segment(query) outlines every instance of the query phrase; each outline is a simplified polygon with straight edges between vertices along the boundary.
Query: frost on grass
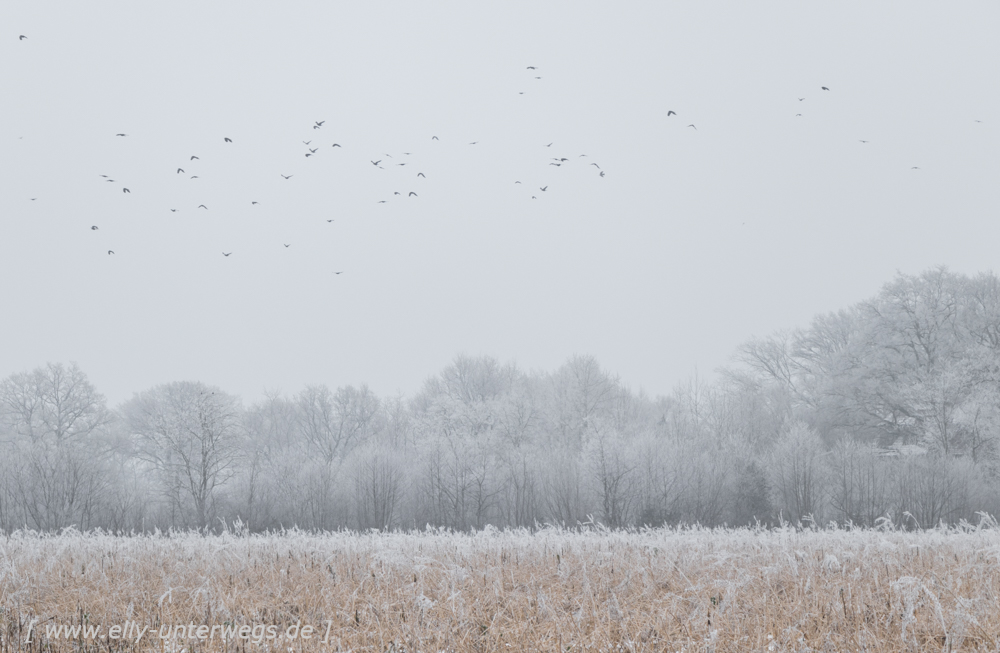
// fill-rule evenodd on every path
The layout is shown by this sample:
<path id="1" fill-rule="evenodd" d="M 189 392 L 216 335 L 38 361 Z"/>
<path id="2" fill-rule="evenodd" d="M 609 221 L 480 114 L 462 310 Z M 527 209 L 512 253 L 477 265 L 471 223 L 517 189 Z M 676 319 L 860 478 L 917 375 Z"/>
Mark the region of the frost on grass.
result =
<path id="1" fill-rule="evenodd" d="M 4 650 L 233 650 L 235 642 L 196 642 L 150 636 L 137 643 L 51 639 L 36 625 L 30 647 L 23 644 L 28 623 L 103 624 L 105 628 L 130 621 L 155 630 L 165 624 L 277 625 L 279 632 L 297 622 L 316 626 L 318 637 L 294 643 L 293 650 L 416 651 L 847 651 L 998 650 L 1000 529 L 986 525 L 910 533 L 891 530 L 779 530 L 663 529 L 631 531 L 547 529 L 458 533 L 436 530 L 402 533 L 308 533 L 294 530 L 272 535 L 173 533 L 127 537 L 69 531 L 57 536 L 18 531 L 0 542 L 0 622 Z M 289 642 L 235 643 L 237 649 L 288 650 Z M 320 643 L 329 621 L 329 644 Z"/>

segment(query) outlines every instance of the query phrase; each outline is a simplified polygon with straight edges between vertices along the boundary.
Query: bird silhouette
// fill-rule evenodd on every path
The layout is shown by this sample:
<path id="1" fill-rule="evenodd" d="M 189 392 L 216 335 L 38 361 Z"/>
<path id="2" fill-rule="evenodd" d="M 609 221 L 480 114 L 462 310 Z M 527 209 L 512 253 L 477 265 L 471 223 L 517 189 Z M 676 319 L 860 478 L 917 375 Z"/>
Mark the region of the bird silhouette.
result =
<path id="1" fill-rule="evenodd" d="M 382 161 L 380 160 L 376 161 L 371 161 L 371 162 L 374 166 L 378 166 L 378 164 Z"/>
<path id="2" fill-rule="evenodd" d="M 411 191 L 408 196 L 417 196 L 417 193 Z"/>
<path id="3" fill-rule="evenodd" d="M 867 143 L 870 141 L 866 140 L 859 140 L 860 143 Z"/>
<path id="4" fill-rule="evenodd" d="M 331 223 L 335 220 L 331 219 L 327 219 L 326 221 L 329 223 Z"/>
<path id="5" fill-rule="evenodd" d="M 424 174 L 425 173 L 419 172 L 417 174 L 418 177 L 422 177 L 426 178 Z"/>
<path id="6" fill-rule="evenodd" d="M 19 40 L 24 40 L 28 38 L 24 35 L 20 35 L 19 38 Z"/>
<path id="7" fill-rule="evenodd" d="M 260 203 L 256 201 L 251 201 L 252 205 L 256 205 Z"/>
<path id="8" fill-rule="evenodd" d="M 203 204 L 202 204 L 198 206 L 198 208 L 202 208 L 207 210 L 207 206 Z"/>
<path id="9" fill-rule="evenodd" d="M 672 115 L 677 115 L 675 111 L 669 110 L 667 114 L 668 117 Z"/>
<path id="10" fill-rule="evenodd" d="M 170 209 L 171 212 L 175 212 L 178 210 L 174 209 Z"/>
<path id="11" fill-rule="evenodd" d="M 525 69 L 532 70 L 536 69 L 536 67 L 534 66 L 529 66 Z"/>
<path id="12" fill-rule="evenodd" d="M 543 187 L 540 187 L 540 190 L 544 192 L 547 191 L 547 186 Z"/>
<path id="13" fill-rule="evenodd" d="M 563 164 L 559 163 L 549 163 L 549 165 L 556 166 L 560 166 Z"/>
<path id="14" fill-rule="evenodd" d="M 799 101 L 803 101 L 807 98 L 798 98 Z"/>
<path id="15" fill-rule="evenodd" d="M 228 257 L 230 256 L 232 252 L 226 253 L 227 252 L 222 252 L 224 257 Z"/>
<path id="16" fill-rule="evenodd" d="M 177 174 L 183 173 L 185 172 L 182 168 L 178 168 L 177 170 Z"/>
<path id="17" fill-rule="evenodd" d="M 600 177 L 604 177 L 605 176 L 605 172 L 603 171 L 600 172 Z"/>
<path id="18" fill-rule="evenodd" d="M 98 227 L 95 225 L 90 228 L 93 230 L 98 230 Z"/>
<path id="19" fill-rule="evenodd" d="M 116 136 L 121 137 L 125 137 L 128 135 L 124 133 L 117 133 Z"/>
<path id="20" fill-rule="evenodd" d="M 190 158 L 190 160 L 199 160 L 201 159 L 197 156 L 193 155 Z"/>
<path id="21" fill-rule="evenodd" d="M 339 275 L 343 273 L 343 271 L 335 271 L 334 273 L 335 275 Z"/>
<path id="22" fill-rule="evenodd" d="M 310 149 L 309 151 L 312 153 L 316 153 L 318 150 L 318 148 L 314 149 Z"/>
<path id="23" fill-rule="evenodd" d="M 401 193 L 399 192 L 394 192 L 394 195 L 401 195 Z"/>
<path id="24" fill-rule="evenodd" d="M 309 141 L 303 141 L 303 145 L 304 144 L 307 146 L 311 144 L 311 140 Z"/>
<path id="25" fill-rule="evenodd" d="M 545 147 L 550 147 L 554 144 L 550 142 L 549 144 L 545 145 Z"/>
<path id="26" fill-rule="evenodd" d="M 230 138 L 226 137 L 224 137 L 224 141 L 228 143 L 232 143 L 232 140 Z"/>
<path id="27" fill-rule="evenodd" d="M 116 253 L 112 250 L 108 250 L 108 255 L 112 255 Z"/>
<path id="28" fill-rule="evenodd" d="M 125 193 L 130 194 L 130 190 L 127 188 L 123 188 L 123 193 Z"/>
<path id="29" fill-rule="evenodd" d="M 284 244 L 285 249 L 286 248 L 290 247 L 290 244 Z"/>
<path id="30" fill-rule="evenodd" d="M 282 177 L 287 180 L 291 178 L 294 175 L 290 175 L 286 176 L 282 174 L 281 175 Z"/>
<path id="31" fill-rule="evenodd" d="M 436 136 L 432 136 L 432 140 L 438 140 L 440 139 Z"/>
<path id="32" fill-rule="evenodd" d="M 336 143 L 335 143 L 331 146 L 334 147 L 343 147 L 340 144 Z"/>
<path id="33" fill-rule="evenodd" d="M 514 184 L 521 184 L 521 182 L 519 181 L 515 181 Z"/>
<path id="34" fill-rule="evenodd" d="M 595 163 L 593 163 L 589 164 L 596 167 L 600 170 L 600 166 L 599 165 Z"/>
<path id="35" fill-rule="evenodd" d="M 196 175 L 193 175 L 189 178 L 192 179 L 196 179 L 200 177 Z"/>
<path id="36" fill-rule="evenodd" d="M 912 167 L 911 169 L 915 170 L 919 170 L 920 168 L 916 166 Z"/>
<path id="37" fill-rule="evenodd" d="M 386 203 L 386 201 L 384 200 L 380 200 L 382 201 L 378 201 L 378 203 Z"/>
<path id="38" fill-rule="evenodd" d="M 695 128 L 693 129 L 697 130 L 696 126 L 693 124 L 689 124 L 688 127 Z"/>
<path id="39" fill-rule="evenodd" d="M 312 153 L 305 153 L 304 157 L 305 156 L 307 158 L 312 156 Z"/>
<path id="40" fill-rule="evenodd" d="M 530 198 L 534 200 L 538 198 L 536 196 L 532 196 L 532 197 Z"/>
<path id="41" fill-rule="evenodd" d="M 478 143 L 479 142 L 471 142 L 468 144 L 473 145 L 474 145 Z"/>
<path id="42" fill-rule="evenodd" d="M 823 86 L 822 85 L 821 90 L 827 91 L 831 90 L 827 87 Z"/>
<path id="43" fill-rule="evenodd" d="M 323 121 L 316 121 L 315 124 L 317 127 L 321 127 L 325 122 L 325 120 Z"/>

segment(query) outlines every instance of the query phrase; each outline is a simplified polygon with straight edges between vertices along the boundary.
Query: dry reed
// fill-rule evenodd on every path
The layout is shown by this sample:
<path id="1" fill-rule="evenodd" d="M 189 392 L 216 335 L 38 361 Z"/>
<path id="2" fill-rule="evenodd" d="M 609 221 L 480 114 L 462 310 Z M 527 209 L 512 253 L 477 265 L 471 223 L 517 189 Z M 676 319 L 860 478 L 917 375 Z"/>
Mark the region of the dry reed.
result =
<path id="1" fill-rule="evenodd" d="M 920 532 L 668 529 L 621 532 L 547 528 L 537 532 L 519 531 L 309 534 L 295 531 L 269 535 L 225 534 L 217 536 L 178 534 L 127 537 L 69 532 L 54 536 L 20 532 L 0 541 L 0 631 L 3 651 L 332 651 L 918 651 L 1000 651 L 1000 573 L 1000 529 L 967 527 Z M 312 640 L 192 638 L 182 633 L 161 640 L 158 628 L 174 625 L 273 625 L 279 634 L 296 621 L 317 628 Z M 54 637 L 50 628 L 62 624 L 101 625 L 104 638 Z M 140 641 L 106 638 L 110 626 L 130 622 L 151 628 Z"/>

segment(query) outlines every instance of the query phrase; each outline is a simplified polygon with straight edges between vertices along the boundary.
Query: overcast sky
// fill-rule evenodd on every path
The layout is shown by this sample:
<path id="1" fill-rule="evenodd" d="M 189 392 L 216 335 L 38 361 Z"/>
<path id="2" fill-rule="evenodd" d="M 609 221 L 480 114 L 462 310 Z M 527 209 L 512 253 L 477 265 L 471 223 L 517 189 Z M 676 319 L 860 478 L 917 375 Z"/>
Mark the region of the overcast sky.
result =
<path id="1" fill-rule="evenodd" d="M 51 362 L 77 362 L 113 404 L 156 384 L 181 380 L 209 382 L 252 402 L 266 387 L 294 393 L 308 383 L 368 384 L 380 394 L 411 393 L 460 353 L 491 355 L 527 369 L 553 370 L 574 354 L 589 354 L 636 389 L 662 395 L 695 373 L 708 377 L 748 337 L 808 324 L 811 317 L 870 297 L 898 271 L 914 274 L 937 264 L 968 274 L 995 269 L 1000 239 L 1000 5 L 994 2 L 787 3 L 559 2 L 59 2 L 7 0 L 0 5 L 0 377 Z"/>

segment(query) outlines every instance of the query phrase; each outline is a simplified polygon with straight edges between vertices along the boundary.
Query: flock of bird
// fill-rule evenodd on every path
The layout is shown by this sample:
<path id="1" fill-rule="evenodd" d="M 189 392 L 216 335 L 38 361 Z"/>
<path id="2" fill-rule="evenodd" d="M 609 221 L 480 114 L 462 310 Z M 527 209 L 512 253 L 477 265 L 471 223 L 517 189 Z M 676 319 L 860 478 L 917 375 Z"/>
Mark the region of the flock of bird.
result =
<path id="1" fill-rule="evenodd" d="M 369 159 L 369 163 L 380 171 L 392 168 L 400 170 L 409 165 L 415 169 L 415 161 L 409 159 L 413 152 L 403 152 L 399 155 L 409 160 L 398 160 L 388 153 Z M 320 156 L 322 150 L 344 149 L 344 145 L 338 142 L 320 143 L 319 135 L 313 135 L 310 139 L 301 141 L 305 148 L 302 153 L 304 158 L 311 159 Z M 200 179 L 197 167 L 202 159 L 196 154 L 192 154 L 187 160 L 174 168 L 174 176 L 185 175 L 191 180 Z M 393 191 L 392 195 L 374 200 L 378 204 L 386 204 L 397 197 L 408 200 L 417 200 L 421 195 L 414 188 L 401 191 Z M 548 157 L 547 164 L 558 168 L 571 165 L 571 158 L 564 156 Z M 414 182 L 427 179 L 427 174 L 422 170 L 416 169 L 412 178 Z M 327 120 L 316 120 L 310 126 L 313 131 L 322 130 Z M 607 173 L 596 163 L 589 163 L 588 167 L 593 166 L 598 177 L 603 178 Z M 106 183 L 119 183 L 116 179 L 104 173 L 97 175 Z M 234 139 L 229 136 L 221 136 L 221 142 L 226 145 L 236 145 Z M 133 195 L 132 188 L 122 184 L 120 188 L 122 195 Z M 547 193 L 551 184 L 537 186 L 537 193 Z M 126 132 L 116 132 L 113 138 L 124 139 L 131 135 Z M 279 172 L 279 176 L 286 181 L 292 180 L 295 175 Z M 204 202 L 196 206 L 194 210 L 208 211 L 209 207 Z M 221 251 L 222 256 L 227 258 L 233 255 L 234 251 Z M 442 140 L 436 135 L 431 135 L 429 141 L 433 143 Z M 94 224 L 89 227 L 94 232 L 100 231 L 100 225 Z M 164 207 L 172 213 L 182 210 L 175 207 Z M 528 194 L 531 200 L 538 200 L 539 194 Z M 537 66 L 526 66 L 527 71 L 537 71 Z M 467 146 L 477 146 L 481 141 L 470 141 Z M 107 249 L 107 256 L 115 255 L 115 249 Z M 545 148 L 551 148 L 555 143 L 540 144 Z M 284 249 L 290 248 L 293 244 L 282 242 Z M 534 80 L 541 80 L 542 76 L 532 73 Z M 251 199 L 250 206 L 256 206 L 261 203 Z M 513 184 L 523 186 L 522 181 L 514 179 Z M 25 35 L 20 35 L 18 40 L 23 41 L 29 38 Z M 325 223 L 333 223 L 336 219 L 328 218 Z M 143 191 L 132 183 L 138 193 Z M 586 154 L 580 154 L 575 158 L 586 157 Z M 342 274 L 343 270 L 333 272 L 337 275 Z M 677 115 L 672 110 L 668 115 Z"/>
<path id="2" fill-rule="evenodd" d="M 394 169 L 402 170 L 409 165 L 408 170 L 416 170 L 412 175 L 412 183 L 424 183 L 417 180 L 427 180 L 427 174 L 415 165 L 416 159 L 410 159 L 412 152 L 402 152 L 398 160 L 388 153 L 368 159 L 369 163 L 378 170 Z M 340 142 L 321 143 L 320 135 L 316 134 L 307 140 L 301 140 L 306 149 L 302 153 L 305 159 L 314 159 L 320 156 L 321 152 L 345 148 Z M 193 153 L 185 162 L 176 166 L 174 175 L 187 175 L 192 180 L 200 178 L 197 168 L 200 157 Z M 398 191 L 393 191 L 392 195 L 374 200 L 377 204 L 386 204 L 396 197 L 411 201 L 419 199 L 420 195 L 414 188 Z M 580 154 L 574 157 L 558 156 L 547 157 L 547 165 L 558 168 L 573 165 L 575 161 L 588 155 Z M 548 192 L 550 184 L 544 184 L 524 196 L 537 201 L 539 194 Z M 593 167 L 598 178 L 604 178 L 606 173 L 598 163 L 590 162 L 585 167 Z M 326 120 L 313 121 L 310 133 L 323 130 Z M 526 66 L 535 80 L 542 80 L 535 66 Z M 221 136 L 222 144 L 235 145 L 234 139 L 227 136 Z M 105 183 L 117 183 L 115 179 L 105 174 L 99 174 Z M 122 184 L 120 192 L 124 195 L 132 195 L 132 189 Z M 666 110 L 664 118 L 669 119 L 679 115 L 673 110 Z M 279 172 L 280 177 L 286 181 L 292 180 L 295 175 Z M 209 211 L 208 206 L 203 203 L 196 205 L 195 210 Z M 125 132 L 117 132 L 114 138 L 128 138 L 129 134 Z M 227 258 L 233 255 L 234 251 L 221 251 L 222 255 Z M 441 141 L 437 135 L 430 135 L 429 142 Z M 821 92 L 831 92 L 828 86 L 820 86 Z M 693 122 L 686 126 L 697 132 L 697 127 Z M 99 231 L 100 227 L 96 224 L 89 227 L 93 231 Z M 476 146 L 480 141 L 470 141 L 467 146 Z M 555 143 L 540 144 L 545 148 L 551 148 Z M 512 184 L 524 186 L 521 180 L 514 180 Z M 286 250 L 293 244 L 280 242 Z M 250 206 L 260 205 L 258 201 L 250 200 Z M 107 249 L 107 255 L 115 255 L 114 249 Z M 20 35 L 19 40 L 24 41 L 29 38 L 25 35 Z M 170 206 L 169 211 L 176 213 L 179 209 Z M 799 102 L 805 101 L 805 97 L 798 97 Z M 859 140 L 863 144 L 867 144 L 869 140 Z M 919 166 L 913 166 L 912 170 L 920 170 Z M 333 218 L 324 220 L 332 224 Z M 342 269 L 334 274 L 342 274 Z M 191 175 L 185 166 L 191 169 Z M 795 117 L 802 117 L 801 112 Z"/>

